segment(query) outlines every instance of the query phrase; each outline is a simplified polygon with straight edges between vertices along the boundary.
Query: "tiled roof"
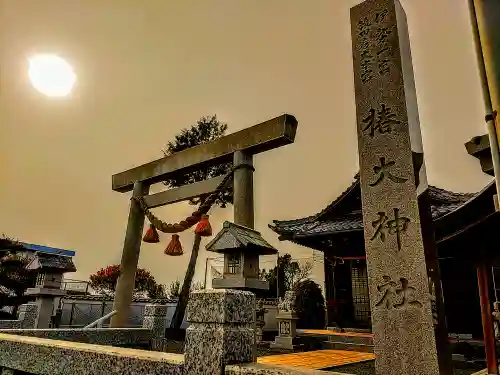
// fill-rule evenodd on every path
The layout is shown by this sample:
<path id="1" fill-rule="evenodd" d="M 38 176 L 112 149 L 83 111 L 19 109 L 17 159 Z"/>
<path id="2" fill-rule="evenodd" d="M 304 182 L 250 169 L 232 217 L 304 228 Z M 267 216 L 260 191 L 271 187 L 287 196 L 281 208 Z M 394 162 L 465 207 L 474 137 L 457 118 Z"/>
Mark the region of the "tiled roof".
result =
<path id="1" fill-rule="evenodd" d="M 332 219 L 330 214 L 330 219 L 322 219 L 327 214 L 333 212 L 335 208 L 344 198 L 350 194 L 360 194 L 359 185 L 359 174 L 357 174 L 352 185 L 347 189 L 337 198 L 318 214 L 298 219 L 290 220 L 275 220 L 269 226 L 274 232 L 280 235 L 291 235 L 295 237 L 302 237 L 331 234 L 354 231 L 359 231 L 363 230 L 361 207 L 352 207 L 351 213 L 340 215 Z M 455 210 L 464 204 L 476 195 L 471 193 L 454 193 L 437 187 L 429 186 L 429 194 L 431 201 L 431 210 L 433 219 L 435 220 Z"/>
<path id="2" fill-rule="evenodd" d="M 276 254 L 277 250 L 264 239 L 259 232 L 249 228 L 235 224 L 226 220 L 223 225 L 223 229 L 219 232 L 211 242 L 206 245 L 206 250 L 216 252 L 224 252 L 232 249 L 243 248 L 257 250 L 262 255 L 267 255 Z"/>
<path id="3" fill-rule="evenodd" d="M 33 269 L 56 269 L 61 270 L 65 272 L 75 272 L 76 268 L 73 262 L 71 257 L 50 254 L 44 253 L 36 253 L 32 261 L 28 266 L 28 268 Z"/>

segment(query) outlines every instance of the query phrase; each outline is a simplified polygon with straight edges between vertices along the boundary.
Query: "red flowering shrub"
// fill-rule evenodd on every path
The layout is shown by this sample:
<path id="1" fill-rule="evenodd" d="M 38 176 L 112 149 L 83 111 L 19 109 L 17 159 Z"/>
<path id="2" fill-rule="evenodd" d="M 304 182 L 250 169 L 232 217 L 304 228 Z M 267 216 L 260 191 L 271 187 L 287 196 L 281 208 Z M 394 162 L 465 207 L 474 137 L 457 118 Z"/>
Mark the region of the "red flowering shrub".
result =
<path id="1" fill-rule="evenodd" d="M 97 292 L 103 294 L 110 295 L 114 294 L 119 275 L 120 275 L 120 265 L 111 265 L 101 269 L 94 274 L 90 276 L 90 286 Z M 149 271 L 148 271 L 139 267 L 136 272 L 134 294 L 140 294 L 145 293 L 151 298 L 159 298 L 164 296 L 164 286 L 157 283 Z"/>

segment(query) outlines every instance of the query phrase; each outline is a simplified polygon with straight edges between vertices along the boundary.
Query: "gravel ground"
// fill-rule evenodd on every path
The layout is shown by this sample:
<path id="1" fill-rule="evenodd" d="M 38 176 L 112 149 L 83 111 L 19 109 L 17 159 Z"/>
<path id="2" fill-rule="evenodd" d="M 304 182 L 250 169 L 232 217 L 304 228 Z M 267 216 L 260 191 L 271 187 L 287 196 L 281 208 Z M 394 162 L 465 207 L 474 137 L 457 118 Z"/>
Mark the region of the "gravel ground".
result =
<path id="1" fill-rule="evenodd" d="M 270 347 L 270 342 L 265 342 L 257 347 L 257 356 L 260 357 L 279 354 L 287 354 L 291 351 L 279 350 L 275 349 L 271 350 Z M 171 353 L 182 354 L 184 353 L 184 341 L 166 340 L 167 342 L 165 352 Z M 460 369 L 456 368 L 454 371 L 454 375 L 470 375 L 478 371 L 478 369 Z"/>

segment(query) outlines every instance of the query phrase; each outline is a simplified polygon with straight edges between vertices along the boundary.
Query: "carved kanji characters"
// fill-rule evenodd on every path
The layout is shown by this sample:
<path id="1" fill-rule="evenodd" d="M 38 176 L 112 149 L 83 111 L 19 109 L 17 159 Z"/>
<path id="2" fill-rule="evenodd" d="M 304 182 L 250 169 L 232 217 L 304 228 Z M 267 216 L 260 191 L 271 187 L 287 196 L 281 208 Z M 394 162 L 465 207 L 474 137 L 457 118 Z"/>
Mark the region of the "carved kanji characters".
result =
<path id="1" fill-rule="evenodd" d="M 378 286 L 377 285 L 377 290 L 384 293 L 381 298 L 376 304 L 377 307 L 383 306 L 387 309 L 393 308 L 395 303 L 394 301 L 397 295 L 397 284 L 388 276 L 383 276 L 384 283 Z"/>
<path id="2" fill-rule="evenodd" d="M 390 180 L 395 183 L 405 183 L 408 179 L 395 176 L 390 173 L 389 169 L 396 164 L 392 161 L 386 162 L 385 157 L 380 157 L 380 166 L 373 166 L 374 173 L 379 176 L 377 180 L 368 186 L 375 186 L 382 182 L 386 177 Z"/>
<path id="3" fill-rule="evenodd" d="M 397 283 L 393 281 L 391 277 L 387 276 L 383 276 L 384 281 L 381 285 L 377 286 L 377 290 L 383 293 L 382 296 L 376 304 L 375 307 L 381 307 L 388 310 L 393 309 L 404 309 L 410 307 L 422 308 L 422 304 L 415 298 L 414 294 L 416 290 L 414 287 L 410 286 L 408 280 L 405 278 L 399 278 L 400 285 L 399 289 Z"/>
<path id="4" fill-rule="evenodd" d="M 401 250 L 401 241 L 400 234 L 406 231 L 411 219 L 399 216 L 399 209 L 394 208 L 394 219 L 390 220 L 389 219 L 385 212 L 378 212 L 378 219 L 372 222 L 372 227 L 376 229 L 374 234 L 371 238 L 372 241 L 379 237 L 382 242 L 385 242 L 386 236 L 387 234 L 396 235 L 398 250 Z"/>
<path id="5" fill-rule="evenodd" d="M 363 131 L 369 130 L 368 134 L 373 138 L 376 131 L 381 134 L 391 133 L 392 127 L 401 123 L 400 121 L 396 119 L 396 115 L 391 108 L 386 106 L 385 104 L 381 104 L 380 110 L 376 111 L 372 108 L 371 108 L 367 117 L 362 120 L 362 123 L 366 124 Z"/>

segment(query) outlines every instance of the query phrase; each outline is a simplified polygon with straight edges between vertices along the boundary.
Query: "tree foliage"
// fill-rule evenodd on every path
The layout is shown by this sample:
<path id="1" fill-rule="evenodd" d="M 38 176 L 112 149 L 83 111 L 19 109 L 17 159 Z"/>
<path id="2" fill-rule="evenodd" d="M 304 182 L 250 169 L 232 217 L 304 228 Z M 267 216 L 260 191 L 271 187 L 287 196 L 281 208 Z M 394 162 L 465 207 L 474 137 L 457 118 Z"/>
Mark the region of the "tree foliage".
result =
<path id="1" fill-rule="evenodd" d="M 178 279 L 176 280 L 171 282 L 169 286 L 169 288 L 167 294 L 169 298 L 178 298 L 180 294 L 180 290 L 181 284 L 179 280 Z"/>
<path id="2" fill-rule="evenodd" d="M 178 279 L 176 280 L 171 282 L 168 289 L 167 294 L 169 298 L 179 298 L 180 294 L 181 287 L 181 283 Z M 203 284 L 199 282 L 193 282 L 190 287 L 190 292 L 203 289 Z"/>
<path id="3" fill-rule="evenodd" d="M 283 297 L 285 292 L 293 289 L 296 284 L 301 281 L 306 280 L 310 277 L 313 266 L 312 262 L 301 262 L 292 260 L 291 255 L 287 253 L 278 258 L 278 265 L 267 271 L 264 269 L 260 271 L 260 278 L 269 282 L 270 286 L 269 291 L 259 292 L 261 298 L 277 298 L 278 289 L 281 297 Z M 278 283 L 280 284 L 278 288 Z"/>
<path id="4" fill-rule="evenodd" d="M 29 301 L 29 298 L 24 295 L 28 288 L 34 287 L 37 273 L 33 270 L 29 270 L 26 268 L 31 260 L 30 256 L 22 255 L 22 251 L 26 249 L 15 240 L 3 236 L 0 239 L 0 308 L 7 306 L 13 306 L 14 314 L 17 310 L 18 306 Z"/>
<path id="5" fill-rule="evenodd" d="M 189 128 L 183 129 L 179 134 L 175 136 L 173 141 L 169 141 L 164 149 L 162 150 L 165 156 L 169 156 L 181 151 L 216 140 L 225 135 L 227 128 L 227 124 L 218 120 L 216 115 L 203 117 L 198 122 Z M 164 184 L 171 188 L 202 181 L 207 179 L 224 175 L 230 171 L 232 163 L 228 163 L 210 167 L 201 168 L 188 173 L 179 174 L 165 181 Z M 228 189 L 226 192 L 222 193 L 215 203 L 223 208 L 228 203 L 232 203 L 232 190 Z M 199 204 L 204 197 L 190 199 L 190 204 Z"/>
<path id="6" fill-rule="evenodd" d="M 296 309 L 298 317 L 297 328 L 304 329 L 323 329 L 325 325 L 325 303 L 321 288 L 318 284 L 311 280 L 304 280 L 297 282 L 294 286 L 294 290 L 296 294 Z"/>
<path id="7" fill-rule="evenodd" d="M 119 275 L 120 275 L 120 265 L 111 265 L 101 269 L 90 276 L 90 286 L 98 293 L 106 295 L 114 295 Z M 165 296 L 165 289 L 163 285 L 158 284 L 150 272 L 139 267 L 136 272 L 134 294 L 135 296 L 146 295 L 150 298 L 161 298 Z"/>
<path id="8" fill-rule="evenodd" d="M 187 129 L 183 129 L 179 134 L 175 136 L 173 141 L 168 142 L 163 152 L 166 157 L 196 146 L 208 143 L 221 138 L 227 130 L 227 124 L 220 122 L 215 115 L 208 117 L 202 117 L 196 124 Z M 178 297 L 178 302 L 173 316 L 171 322 L 170 328 L 174 330 L 180 329 L 189 298 L 189 294 L 193 287 L 192 283 L 201 240 L 201 236 L 197 234 L 194 241 L 191 255 L 182 286 L 175 281 L 171 286 L 170 295 Z M 187 173 L 181 173 L 173 176 L 164 182 L 166 186 L 173 188 L 202 181 L 227 174 L 232 167 L 232 163 L 198 168 Z M 228 189 L 220 193 L 214 203 L 221 207 L 225 207 L 227 203 L 232 203 L 232 190 Z M 198 204 L 206 198 L 206 196 L 200 196 L 190 200 L 190 204 Z"/>

